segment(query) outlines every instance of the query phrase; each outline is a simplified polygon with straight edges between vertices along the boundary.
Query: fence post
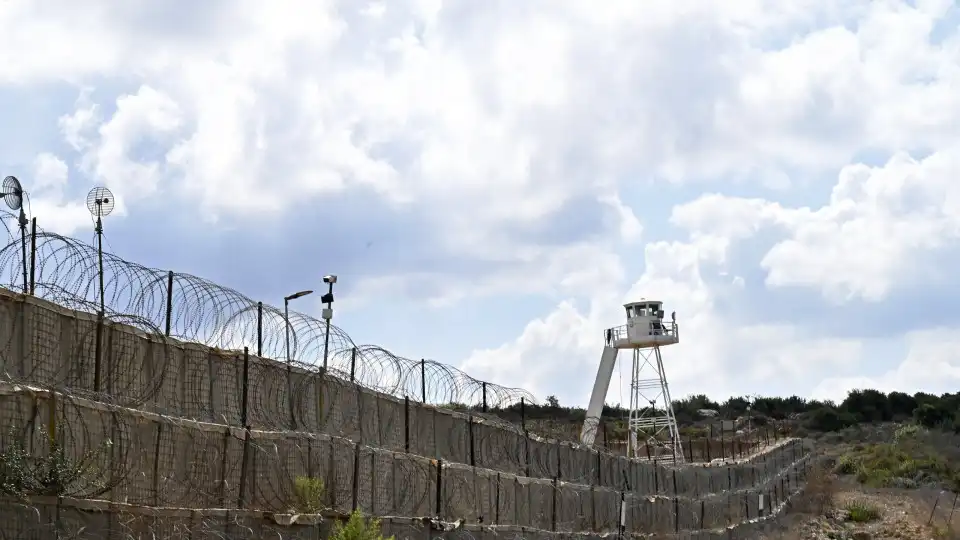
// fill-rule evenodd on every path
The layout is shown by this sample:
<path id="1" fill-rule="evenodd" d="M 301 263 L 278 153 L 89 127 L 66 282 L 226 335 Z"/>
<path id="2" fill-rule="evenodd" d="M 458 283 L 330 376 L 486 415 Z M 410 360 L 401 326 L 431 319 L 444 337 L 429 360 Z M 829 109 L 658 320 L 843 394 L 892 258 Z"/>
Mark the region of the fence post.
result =
<path id="1" fill-rule="evenodd" d="M 708 463 L 712 461 L 711 453 L 712 441 L 712 437 L 707 439 L 706 440 L 705 442 L 706 460 Z"/>
<path id="2" fill-rule="evenodd" d="M 626 529 L 626 515 L 625 508 L 626 510 L 625 492 L 621 490 L 620 495 L 620 507 L 618 513 L 618 538 L 623 539 L 625 535 Z"/>
<path id="3" fill-rule="evenodd" d="M 357 352 L 357 348 L 353 347 L 351 350 L 350 371 L 350 382 L 353 383 L 355 382 L 356 358 Z"/>
<path id="4" fill-rule="evenodd" d="M 693 463 L 694 459 L 691 440 L 688 436 L 687 444 L 688 450 L 688 452 L 689 462 Z"/>
<path id="5" fill-rule="evenodd" d="M 554 477 L 553 486 L 553 498 L 551 512 L 551 531 L 557 531 L 557 525 L 558 527 L 557 518 L 558 513 L 557 508 L 559 500 L 558 494 L 559 490 L 559 477 Z"/>
<path id="6" fill-rule="evenodd" d="M 245 509 L 246 495 L 247 490 L 246 488 L 248 472 L 249 452 L 250 437 L 251 435 L 249 427 L 245 427 L 241 463 L 240 477 L 239 481 L 238 490 L 237 509 Z"/>
<path id="7" fill-rule="evenodd" d="M 530 440 L 529 433 L 525 428 L 524 431 L 524 474 L 526 477 L 530 477 L 530 453 L 529 442 Z"/>
<path id="8" fill-rule="evenodd" d="M 420 363 L 421 379 L 421 383 L 422 403 L 426 404 L 427 402 L 426 375 L 425 377 L 425 359 L 422 358 Z"/>
<path id="9" fill-rule="evenodd" d="M 262 348 L 263 338 L 263 302 L 258 300 L 257 307 L 257 357 L 262 358 L 263 356 Z"/>
<path id="10" fill-rule="evenodd" d="M 672 472 L 673 496 L 674 494 L 675 498 L 678 494 L 677 474 L 676 469 L 673 469 Z"/>
<path id="11" fill-rule="evenodd" d="M 702 531 L 705 529 L 705 501 L 701 498 L 700 504 L 699 527 Z"/>
<path id="12" fill-rule="evenodd" d="M 226 500 L 226 480 L 227 462 L 229 451 L 228 452 L 229 439 L 231 435 L 230 428 L 229 426 L 225 428 L 222 445 L 222 456 L 219 473 L 220 484 L 219 503 L 221 508 L 225 508 Z"/>
<path id="13" fill-rule="evenodd" d="M 35 292 L 35 280 L 36 258 L 36 245 L 37 223 L 37 219 L 35 216 L 31 221 L 31 250 L 30 273 L 30 287 L 29 291 L 32 296 Z"/>
<path id="14" fill-rule="evenodd" d="M 160 462 L 160 454 L 163 429 L 163 424 L 158 421 L 157 426 L 156 439 L 154 456 L 153 479 L 152 486 L 154 506 L 156 507 L 160 507 L 159 486 Z"/>
<path id="15" fill-rule="evenodd" d="M 597 467 L 596 480 L 596 485 L 601 485 L 602 477 L 601 473 L 602 469 L 602 462 L 601 453 L 599 449 L 596 452 L 596 463 Z"/>
<path id="16" fill-rule="evenodd" d="M 358 507 L 359 503 L 359 479 L 360 463 L 361 443 L 357 442 L 355 445 L 355 450 L 353 466 L 352 498 L 352 504 L 351 509 L 355 511 Z"/>
<path id="17" fill-rule="evenodd" d="M 243 359 L 241 394 L 241 425 L 246 427 L 248 423 L 248 400 L 249 366 L 249 348 L 244 346 Z"/>
<path id="18" fill-rule="evenodd" d="M 410 453 L 410 404 L 409 397 L 405 395 L 404 398 L 404 443 L 405 453 Z"/>
<path id="19" fill-rule="evenodd" d="M 435 515 L 442 519 L 442 472 L 443 460 L 438 458 L 436 462 L 437 468 L 437 487 L 435 505 Z"/>
<path id="20" fill-rule="evenodd" d="M 675 533 L 679 533 L 680 529 L 680 521 L 679 502 L 679 498 L 675 496 L 673 499 L 674 509 L 674 515 Z"/>
<path id="21" fill-rule="evenodd" d="M 173 271 L 168 271 L 167 280 L 166 302 L 165 325 L 165 336 L 170 338 L 171 332 L 172 321 L 173 283 L 174 275 Z"/>
<path id="22" fill-rule="evenodd" d="M 248 462 L 250 432 L 249 425 L 249 411 L 248 407 L 249 395 L 249 347 L 244 347 L 242 380 L 241 389 L 241 425 L 244 430 L 244 437 L 242 453 L 237 505 L 241 509 L 245 507 L 246 493 L 247 469 Z M 258 343 L 259 341 L 259 333 L 260 309 L 258 309 Z M 257 306 L 262 309 L 262 302 Z M 225 464 L 226 458 L 223 459 Z M 226 453 L 226 446 L 224 450 Z"/>
<path id="23" fill-rule="evenodd" d="M 525 416 L 525 398 L 521 397 L 520 402 L 520 421 L 521 429 L 526 433 Z"/>
<path id="24" fill-rule="evenodd" d="M 468 430 L 469 452 L 470 465 L 473 467 L 476 467 L 475 451 L 475 439 L 474 424 L 472 414 L 468 418 Z"/>
<path id="25" fill-rule="evenodd" d="M 482 381 L 482 410 L 485 414 L 488 410 L 487 397 L 487 383 Z"/>
<path id="26" fill-rule="evenodd" d="M 494 525 L 499 525 L 500 517 L 500 500 L 501 480 L 501 476 L 498 471 L 497 476 L 495 499 L 495 508 Z"/>
<path id="27" fill-rule="evenodd" d="M 721 419 L 720 432 L 720 457 L 722 460 L 726 460 L 725 435 L 725 433 L 723 421 Z"/>

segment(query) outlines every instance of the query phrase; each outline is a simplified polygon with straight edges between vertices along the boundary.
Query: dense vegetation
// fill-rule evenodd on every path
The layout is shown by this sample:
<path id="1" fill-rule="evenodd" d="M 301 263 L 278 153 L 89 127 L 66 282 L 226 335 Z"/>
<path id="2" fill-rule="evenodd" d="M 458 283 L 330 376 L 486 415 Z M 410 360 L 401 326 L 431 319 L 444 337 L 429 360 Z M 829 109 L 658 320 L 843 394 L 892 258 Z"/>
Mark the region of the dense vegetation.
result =
<path id="1" fill-rule="evenodd" d="M 704 395 L 697 395 L 674 401 L 674 411 L 680 426 L 690 426 L 704 419 L 698 411 L 705 409 L 716 410 L 720 418 L 735 419 L 748 414 L 760 420 L 787 421 L 800 427 L 815 431 L 837 431 L 853 425 L 865 423 L 898 422 L 913 420 L 921 426 L 960 432 L 960 392 L 938 396 L 921 392 L 912 395 L 901 392 L 885 393 L 871 389 L 853 390 L 840 404 L 829 401 L 807 400 L 800 397 L 733 397 L 721 403 L 713 401 Z M 551 395 L 542 405 L 524 404 L 521 416 L 521 405 L 517 404 L 507 408 L 488 411 L 513 422 L 525 421 L 529 423 L 546 420 L 557 423 L 580 425 L 585 417 L 584 409 L 563 406 Z M 619 406 L 605 406 L 602 417 L 614 423 L 627 417 L 627 410 Z M 467 407 L 451 404 L 452 408 L 463 409 Z"/>

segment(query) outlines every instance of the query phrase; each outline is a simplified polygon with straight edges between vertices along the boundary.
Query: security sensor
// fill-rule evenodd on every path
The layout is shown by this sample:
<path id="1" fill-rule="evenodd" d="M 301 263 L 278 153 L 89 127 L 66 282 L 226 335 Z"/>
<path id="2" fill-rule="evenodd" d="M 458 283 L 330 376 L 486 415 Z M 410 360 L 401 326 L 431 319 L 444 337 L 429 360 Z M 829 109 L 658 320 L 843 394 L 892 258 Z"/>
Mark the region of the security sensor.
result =
<path id="1" fill-rule="evenodd" d="M 327 275 L 323 277 L 323 282 L 331 284 L 333 284 L 337 283 L 337 276 L 335 275 Z"/>

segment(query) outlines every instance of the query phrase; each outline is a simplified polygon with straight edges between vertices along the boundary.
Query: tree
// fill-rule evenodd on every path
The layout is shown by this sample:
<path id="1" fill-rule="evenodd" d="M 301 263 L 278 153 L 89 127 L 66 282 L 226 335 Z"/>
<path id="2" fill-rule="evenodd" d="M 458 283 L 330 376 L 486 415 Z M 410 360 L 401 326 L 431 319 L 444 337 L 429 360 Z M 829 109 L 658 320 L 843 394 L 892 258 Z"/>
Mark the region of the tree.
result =
<path id="1" fill-rule="evenodd" d="M 813 411 L 808 421 L 808 428 L 819 431 L 837 431 L 846 427 L 856 424 L 857 420 L 851 413 L 828 406 L 824 406 Z"/>
<path id="2" fill-rule="evenodd" d="M 547 406 L 551 408 L 559 408 L 560 406 L 557 396 L 551 395 L 546 398 L 546 400 Z"/>
<path id="3" fill-rule="evenodd" d="M 915 409 L 914 413 L 914 417 L 917 422 L 922 425 L 929 428 L 948 428 L 953 427 L 954 414 L 952 410 L 939 404 L 924 403 Z"/>
<path id="4" fill-rule="evenodd" d="M 896 391 L 890 393 L 888 396 L 889 408 L 894 418 L 909 418 L 918 405 L 918 402 L 916 398 L 905 393 Z"/>

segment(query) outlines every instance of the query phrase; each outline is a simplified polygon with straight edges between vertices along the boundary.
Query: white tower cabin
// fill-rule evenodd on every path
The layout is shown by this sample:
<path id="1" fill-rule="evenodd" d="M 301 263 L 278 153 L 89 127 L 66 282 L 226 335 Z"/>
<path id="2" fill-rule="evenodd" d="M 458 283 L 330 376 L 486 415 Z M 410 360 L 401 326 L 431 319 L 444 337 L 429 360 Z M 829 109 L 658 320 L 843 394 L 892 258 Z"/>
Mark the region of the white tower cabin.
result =
<path id="1" fill-rule="evenodd" d="M 674 313 L 665 322 L 662 302 L 642 299 L 625 305 L 627 324 L 605 330 L 605 343 L 596 380 L 592 392 L 581 434 L 581 442 L 590 446 L 595 443 L 604 403 L 616 363 L 618 351 L 625 348 L 633 351 L 628 428 L 628 457 L 665 461 L 683 462 L 683 454 L 660 350 L 662 346 L 679 343 L 678 329 Z"/>

